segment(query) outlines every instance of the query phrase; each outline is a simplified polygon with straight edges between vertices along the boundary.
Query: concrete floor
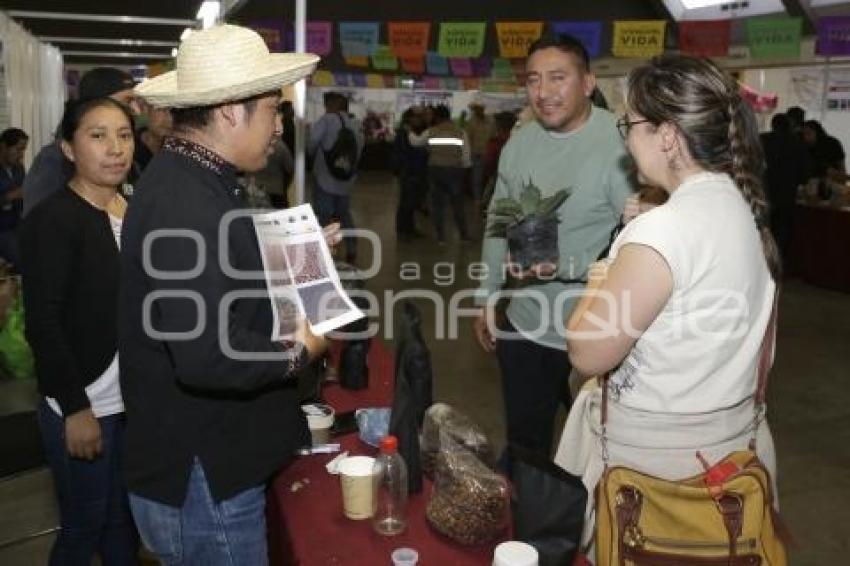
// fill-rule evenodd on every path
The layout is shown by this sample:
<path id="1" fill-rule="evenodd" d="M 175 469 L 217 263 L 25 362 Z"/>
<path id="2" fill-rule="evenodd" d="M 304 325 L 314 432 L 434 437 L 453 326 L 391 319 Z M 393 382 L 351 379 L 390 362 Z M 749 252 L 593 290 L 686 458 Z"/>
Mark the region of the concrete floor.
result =
<path id="1" fill-rule="evenodd" d="M 844 564 L 850 549 L 850 390 L 843 381 L 849 377 L 846 360 L 850 339 L 850 296 L 818 289 L 793 280 L 785 283 L 780 312 L 778 348 L 769 394 L 769 419 L 773 430 L 779 462 L 779 490 L 782 512 L 798 543 L 791 553 L 791 564 L 817 566 Z M 380 238 L 380 264 L 377 275 L 367 282 L 369 290 L 379 296 L 379 318 L 384 332 L 392 322 L 388 307 L 403 291 L 412 292 L 423 313 L 425 335 L 431 348 L 435 379 L 435 399 L 460 407 L 480 423 L 500 449 L 504 432 L 498 369 L 494 358 L 482 352 L 472 337 L 469 320 L 458 321 L 454 338 L 452 321 L 447 318 L 449 300 L 455 292 L 474 286 L 467 274 L 467 265 L 480 259 L 479 243 L 463 245 L 452 229 L 446 247 L 438 247 L 432 238 L 397 244 L 394 235 L 394 210 L 398 192 L 391 177 L 381 173 L 364 174 L 353 196 L 356 224 L 376 232 Z M 3 546 L 4 541 L 52 528 L 57 522 L 48 473 L 41 471 L 0 482 L 0 565 L 9 566 L 44 564 L 53 535 L 41 536 L 16 545 Z M 33 392 L 0 384 L 0 415 L 31 405 Z M 359 265 L 365 268 L 372 253 L 361 245 Z M 420 230 L 433 232 L 426 219 L 420 219 Z M 412 266 L 413 261 L 421 268 L 418 277 Z M 423 298 L 422 289 L 433 292 L 429 298 Z"/>

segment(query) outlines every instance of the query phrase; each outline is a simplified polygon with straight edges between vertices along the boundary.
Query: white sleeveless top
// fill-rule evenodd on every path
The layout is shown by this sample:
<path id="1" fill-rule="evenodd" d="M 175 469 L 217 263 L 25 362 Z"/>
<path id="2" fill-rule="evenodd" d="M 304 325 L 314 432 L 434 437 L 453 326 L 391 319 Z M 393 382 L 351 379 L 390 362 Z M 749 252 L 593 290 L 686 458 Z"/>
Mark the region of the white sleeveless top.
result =
<path id="1" fill-rule="evenodd" d="M 724 174 L 702 173 L 686 179 L 665 204 L 637 217 L 624 228 L 612 247 L 610 257 L 615 257 L 623 246 L 632 243 L 649 246 L 662 256 L 671 269 L 673 280 L 672 295 L 657 318 L 641 336 L 611 379 L 612 400 L 630 408 L 667 413 L 703 413 L 734 406 L 753 394 L 756 387 L 756 369 L 762 341 L 772 308 L 775 286 L 769 272 L 751 210 L 730 177 Z"/>

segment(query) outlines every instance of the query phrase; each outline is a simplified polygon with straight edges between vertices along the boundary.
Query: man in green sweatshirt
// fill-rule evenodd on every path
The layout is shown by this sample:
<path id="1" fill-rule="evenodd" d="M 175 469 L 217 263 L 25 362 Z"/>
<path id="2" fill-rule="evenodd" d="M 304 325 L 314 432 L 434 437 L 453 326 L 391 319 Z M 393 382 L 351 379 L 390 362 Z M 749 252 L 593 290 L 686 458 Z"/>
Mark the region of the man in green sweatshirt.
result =
<path id="1" fill-rule="evenodd" d="M 536 119 L 518 130 L 505 146 L 499 162 L 497 182 L 487 218 L 490 223 L 493 203 L 504 196 L 518 199 L 523 188 L 532 181 L 545 197 L 566 188 L 570 196 L 557 212 L 559 219 L 558 236 L 560 257 L 556 273 L 543 276 L 528 274 L 518 282 L 507 310 L 507 329 L 494 336 L 494 300 L 506 281 L 507 244 L 504 238 L 485 237 L 481 259 L 488 268 L 475 302 L 483 308 L 473 326 L 484 351 L 496 352 L 500 365 L 506 411 L 507 441 L 547 456 L 551 451 L 554 419 L 560 402 L 569 408 L 568 377 L 571 369 L 566 349 L 565 323 L 583 286 L 588 266 L 606 247 L 624 209 L 626 199 L 635 191 L 629 175 L 631 166 L 611 113 L 590 104 L 596 81 L 589 68 L 589 58 L 581 42 L 569 36 L 543 37 L 530 47 L 527 63 L 527 93 Z"/>

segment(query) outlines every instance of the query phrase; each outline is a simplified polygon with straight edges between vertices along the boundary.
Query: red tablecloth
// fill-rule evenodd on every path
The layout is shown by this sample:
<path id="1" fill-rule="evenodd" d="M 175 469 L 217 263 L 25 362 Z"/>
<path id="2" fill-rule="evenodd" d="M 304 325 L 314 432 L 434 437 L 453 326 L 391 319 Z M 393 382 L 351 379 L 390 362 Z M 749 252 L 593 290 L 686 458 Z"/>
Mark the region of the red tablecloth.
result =
<path id="1" fill-rule="evenodd" d="M 795 211 L 793 233 L 790 249 L 788 270 L 790 275 L 800 276 L 806 283 L 826 288 L 850 293 L 850 264 L 847 260 L 847 250 L 850 243 L 850 211 L 825 207 L 797 204 Z"/>
<path id="2" fill-rule="evenodd" d="M 273 565 L 319 566 L 330 565 L 361 566 L 381 566 L 391 564 L 390 554 L 394 549 L 407 546 L 416 549 L 420 557 L 419 566 L 462 566 L 491 565 L 495 544 L 475 547 L 464 547 L 443 537 L 431 529 L 425 516 L 425 508 L 432 486 L 426 479 L 422 494 L 412 495 L 409 502 L 407 531 L 389 538 L 375 533 L 369 520 L 353 521 L 343 515 L 340 483 L 338 477 L 328 474 L 324 466 L 336 455 L 316 455 L 301 458 L 276 478 L 269 494 L 269 505 L 281 519 L 279 538 L 270 550 Z M 375 450 L 359 440 L 354 433 L 341 438 L 342 448 L 352 454 L 375 455 Z M 293 492 L 294 482 L 300 482 L 303 486 Z"/>
<path id="3" fill-rule="evenodd" d="M 395 548 L 407 546 L 416 549 L 420 556 L 419 566 L 463 566 L 490 565 L 495 544 L 476 547 L 464 547 L 441 536 L 430 528 L 425 517 L 425 508 L 432 485 L 426 480 L 422 494 L 410 496 L 408 517 L 409 523 L 406 532 L 393 537 L 384 537 L 374 532 L 369 521 L 352 521 L 343 515 L 340 483 L 338 477 L 327 473 L 324 465 L 336 456 L 335 453 L 301 457 L 277 476 L 270 488 L 267 499 L 267 514 L 269 533 L 269 551 L 272 564 L 278 566 L 317 566 L 334 565 L 357 566 L 381 566 L 391 564 L 390 554 Z M 374 340 L 369 353 L 370 376 L 368 389 L 357 391 L 344 390 L 337 385 L 326 386 L 323 391 L 326 400 L 339 413 L 363 407 L 389 406 L 391 402 L 394 367 L 394 355 L 380 340 Z M 375 449 L 361 442 L 355 433 L 337 439 L 350 454 L 375 455 Z"/>

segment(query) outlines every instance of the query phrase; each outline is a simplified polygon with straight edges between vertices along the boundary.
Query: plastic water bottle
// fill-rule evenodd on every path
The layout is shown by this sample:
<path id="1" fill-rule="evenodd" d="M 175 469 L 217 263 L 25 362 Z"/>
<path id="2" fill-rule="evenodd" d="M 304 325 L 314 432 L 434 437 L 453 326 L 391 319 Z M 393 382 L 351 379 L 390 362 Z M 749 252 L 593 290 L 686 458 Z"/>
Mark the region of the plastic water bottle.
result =
<path id="1" fill-rule="evenodd" d="M 383 438 L 380 443 L 380 453 L 375 462 L 373 470 L 374 483 L 375 511 L 372 519 L 374 528 L 380 535 L 395 535 L 403 532 L 407 524 L 407 507 L 408 485 L 406 464 L 398 452 L 398 442 L 395 436 L 390 435 Z"/>

